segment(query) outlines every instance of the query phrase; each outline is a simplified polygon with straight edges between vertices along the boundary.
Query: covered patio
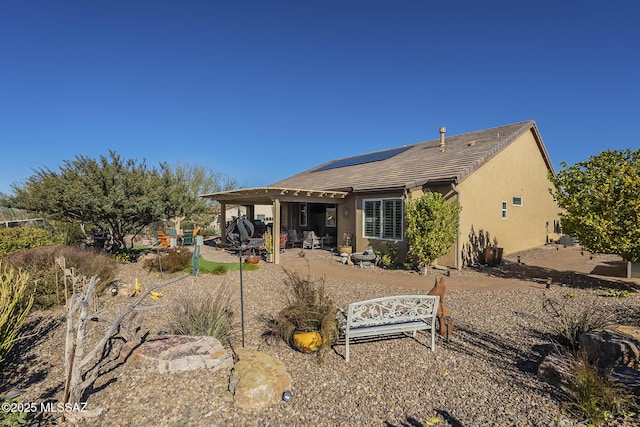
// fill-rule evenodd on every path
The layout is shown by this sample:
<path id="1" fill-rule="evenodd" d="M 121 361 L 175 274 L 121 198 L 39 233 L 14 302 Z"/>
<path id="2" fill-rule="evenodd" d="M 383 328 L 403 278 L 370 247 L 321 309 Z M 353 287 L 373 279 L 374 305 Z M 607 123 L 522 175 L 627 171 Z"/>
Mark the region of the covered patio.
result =
<path id="1" fill-rule="evenodd" d="M 337 212 L 341 212 L 344 206 L 345 200 L 349 194 L 347 191 L 334 191 L 292 188 L 276 187 L 258 187 L 233 190 L 200 195 L 200 197 L 212 199 L 220 203 L 221 207 L 220 226 L 222 238 L 226 239 L 226 211 L 227 205 L 234 205 L 247 206 L 247 219 L 254 220 L 254 206 L 259 205 L 271 205 L 273 209 L 273 223 L 272 227 L 273 247 L 277 249 L 280 245 L 280 232 L 292 229 L 300 230 L 300 228 L 312 230 L 317 234 L 329 233 L 337 238 L 338 218 Z M 280 254 L 279 250 L 274 250 L 273 259 L 275 264 L 280 264 Z"/>

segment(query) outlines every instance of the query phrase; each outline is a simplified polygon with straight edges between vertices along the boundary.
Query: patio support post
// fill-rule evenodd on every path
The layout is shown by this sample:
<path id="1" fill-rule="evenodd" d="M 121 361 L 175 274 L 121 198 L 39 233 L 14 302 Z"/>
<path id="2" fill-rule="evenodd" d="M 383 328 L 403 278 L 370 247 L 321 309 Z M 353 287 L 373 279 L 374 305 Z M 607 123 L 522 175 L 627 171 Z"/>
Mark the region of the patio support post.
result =
<path id="1" fill-rule="evenodd" d="M 273 249 L 274 253 L 273 261 L 276 265 L 280 264 L 280 237 L 281 223 L 280 200 L 276 198 L 273 201 L 273 210 L 274 214 L 273 221 L 273 227 L 272 234 L 274 241 Z"/>
<path id="2" fill-rule="evenodd" d="M 221 211 L 220 216 L 220 222 L 219 224 L 221 236 L 223 242 L 227 242 L 226 233 L 226 203 L 222 202 L 220 202 L 220 207 Z"/>

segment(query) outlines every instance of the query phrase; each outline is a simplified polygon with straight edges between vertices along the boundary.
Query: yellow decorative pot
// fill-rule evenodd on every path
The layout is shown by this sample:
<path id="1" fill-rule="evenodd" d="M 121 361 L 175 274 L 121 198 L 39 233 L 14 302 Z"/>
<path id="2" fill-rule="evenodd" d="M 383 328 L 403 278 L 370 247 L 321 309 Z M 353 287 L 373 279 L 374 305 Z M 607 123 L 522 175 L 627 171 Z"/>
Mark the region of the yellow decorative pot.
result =
<path id="1" fill-rule="evenodd" d="M 304 353 L 309 353 L 313 352 L 318 351 L 322 343 L 322 338 L 319 331 L 305 331 L 299 330 L 294 332 L 293 337 L 293 341 L 295 345 L 298 350 Z"/>
<path id="2" fill-rule="evenodd" d="M 350 254 L 348 255 L 352 254 L 352 246 L 339 246 L 339 250 L 340 254 L 345 253 Z"/>

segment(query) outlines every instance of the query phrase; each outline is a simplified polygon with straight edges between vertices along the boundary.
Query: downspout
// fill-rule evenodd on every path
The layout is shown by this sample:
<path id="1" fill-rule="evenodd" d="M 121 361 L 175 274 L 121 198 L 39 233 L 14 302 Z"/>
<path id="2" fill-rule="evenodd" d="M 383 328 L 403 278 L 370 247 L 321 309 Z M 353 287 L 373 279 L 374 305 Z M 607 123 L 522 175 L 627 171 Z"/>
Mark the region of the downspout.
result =
<path id="1" fill-rule="evenodd" d="M 460 215 L 458 215 L 458 230 L 456 238 L 456 242 L 455 247 L 456 247 L 455 266 L 456 270 L 460 270 L 460 219 Z M 460 195 L 454 182 L 452 182 L 451 187 L 452 191 L 456 194 L 456 200 L 460 206 Z"/>
<path id="2" fill-rule="evenodd" d="M 403 237 L 404 255 L 404 260 L 407 261 L 409 249 L 409 244 L 407 234 L 407 222 L 406 209 L 406 205 L 409 199 L 409 190 L 406 185 L 403 190 L 404 190 L 404 194 L 403 213 L 402 217 L 403 219 L 403 232 L 402 239 Z"/>

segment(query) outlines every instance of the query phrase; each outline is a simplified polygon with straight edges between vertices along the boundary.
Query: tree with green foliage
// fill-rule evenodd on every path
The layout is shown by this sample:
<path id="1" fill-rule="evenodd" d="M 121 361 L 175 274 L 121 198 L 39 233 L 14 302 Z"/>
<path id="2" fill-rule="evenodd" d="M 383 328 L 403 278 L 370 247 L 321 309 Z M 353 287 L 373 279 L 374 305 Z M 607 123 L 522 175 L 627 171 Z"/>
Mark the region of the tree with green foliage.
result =
<path id="1" fill-rule="evenodd" d="M 446 254 L 457 237 L 458 229 L 458 217 L 461 210 L 460 204 L 454 200 L 447 201 L 440 193 L 429 192 L 418 198 L 408 200 L 406 205 L 407 233 L 409 248 L 409 257 L 415 261 L 422 268 L 433 263 L 437 258 Z"/>
<path id="2" fill-rule="evenodd" d="M 212 209 L 218 202 L 208 198 L 202 198 L 198 195 L 235 189 L 239 187 L 238 182 L 220 172 L 214 171 L 209 168 L 197 165 L 186 165 L 179 162 L 172 166 L 172 170 L 177 179 L 185 184 L 190 195 L 194 200 L 193 204 L 185 206 L 183 218 L 180 220 L 186 219 L 193 223 L 205 225 L 210 222 L 212 218 Z"/>
<path id="3" fill-rule="evenodd" d="M 563 233 L 577 238 L 584 248 L 592 252 L 617 254 L 625 260 L 636 263 L 640 262 L 640 150 L 607 150 L 596 156 L 590 157 L 588 161 L 578 163 L 570 167 L 562 163 L 563 170 L 550 178 L 555 188 L 551 190 L 559 205 L 564 211 L 560 213 Z"/>
<path id="4" fill-rule="evenodd" d="M 152 223 L 183 215 L 197 206 L 198 198 L 185 178 L 174 173 L 166 163 L 160 163 L 157 168 L 147 166 L 146 161 L 125 160 L 111 150 L 108 156 L 101 156 L 96 160 L 83 156 L 78 156 L 73 160 L 64 161 L 58 172 L 46 168 L 36 170 L 23 186 L 12 185 L 14 195 L 4 199 L 4 203 L 9 207 L 27 210 L 45 215 L 49 218 L 72 222 L 79 225 L 87 237 L 85 225 L 91 225 L 106 231 L 113 239 L 115 249 L 126 247 L 125 236 L 138 234 L 145 227 Z"/>

